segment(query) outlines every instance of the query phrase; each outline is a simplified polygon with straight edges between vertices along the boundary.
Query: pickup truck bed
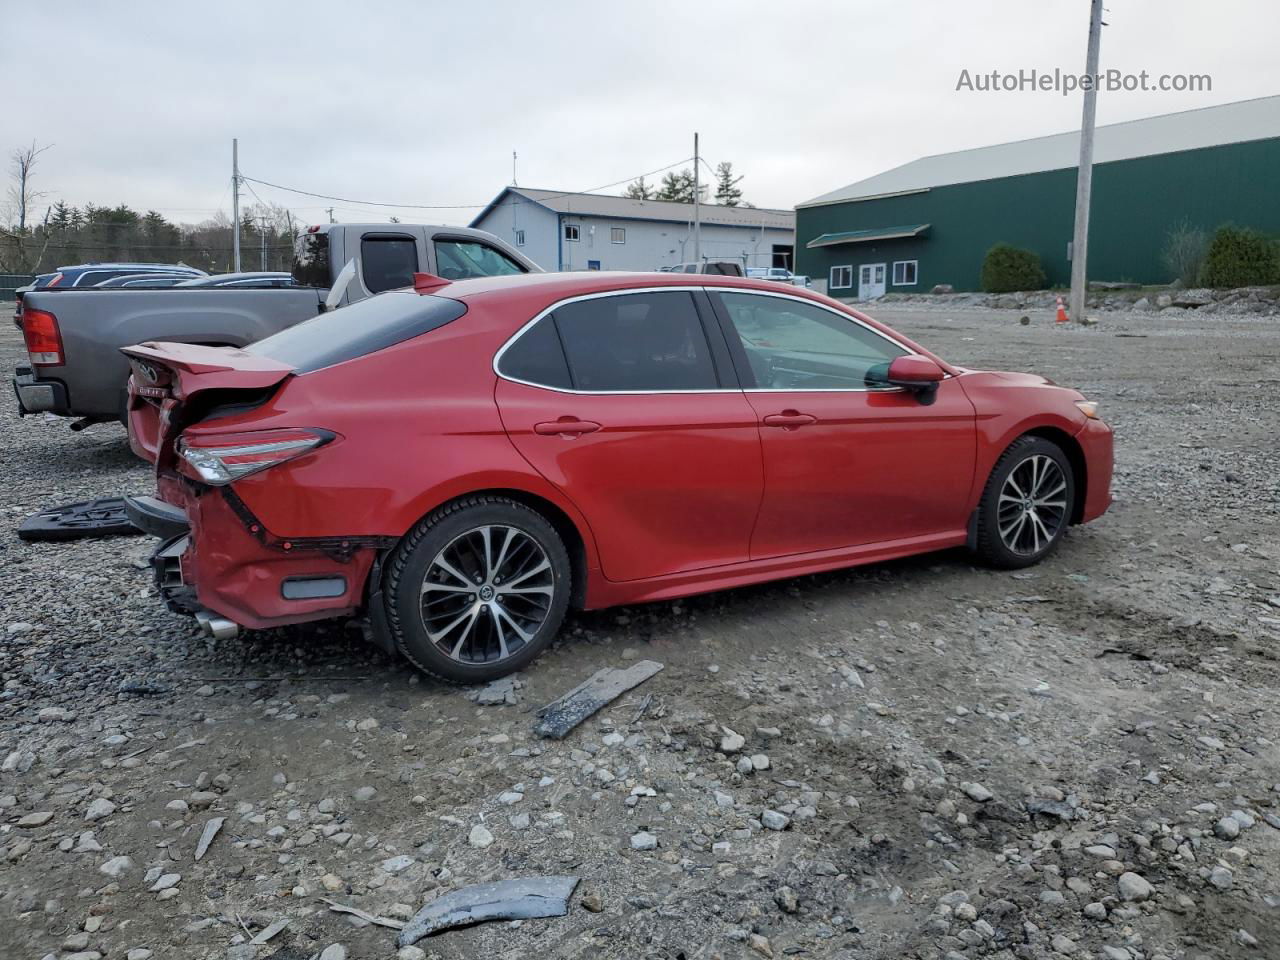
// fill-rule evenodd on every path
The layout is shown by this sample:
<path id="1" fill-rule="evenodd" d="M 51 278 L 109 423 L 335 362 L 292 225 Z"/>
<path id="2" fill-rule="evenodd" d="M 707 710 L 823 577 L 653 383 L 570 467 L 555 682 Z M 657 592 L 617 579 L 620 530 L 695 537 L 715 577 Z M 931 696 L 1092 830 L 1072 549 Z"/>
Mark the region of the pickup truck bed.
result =
<path id="1" fill-rule="evenodd" d="M 21 414 L 43 412 L 111 421 L 124 415 L 130 364 L 119 349 L 148 339 L 214 345 L 243 346 L 319 314 L 327 291 L 313 288 L 244 290 L 164 288 L 160 289 L 94 288 L 82 290 L 35 290 L 25 294 L 23 312 L 42 311 L 55 315 L 65 362 L 53 368 L 19 367 L 14 380 Z"/>

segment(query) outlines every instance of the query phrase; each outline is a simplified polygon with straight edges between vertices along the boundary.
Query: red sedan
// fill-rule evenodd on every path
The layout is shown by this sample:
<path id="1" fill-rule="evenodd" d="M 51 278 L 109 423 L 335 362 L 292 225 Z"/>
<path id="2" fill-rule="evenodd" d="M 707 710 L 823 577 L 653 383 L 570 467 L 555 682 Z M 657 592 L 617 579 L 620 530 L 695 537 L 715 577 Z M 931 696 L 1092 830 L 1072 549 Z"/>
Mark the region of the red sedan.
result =
<path id="1" fill-rule="evenodd" d="M 155 462 L 158 496 L 129 501 L 134 522 L 165 540 L 153 559 L 160 591 L 171 608 L 196 615 L 208 631 L 220 634 L 328 618 L 357 618 L 369 636 L 434 675 L 458 682 L 484 681 L 525 666 L 554 638 L 569 606 L 586 609 L 670 598 L 966 545 L 990 564 L 1008 568 L 1034 563 L 1054 549 L 1069 525 L 1098 518 L 1111 502 L 1112 432 L 1082 395 L 1037 376 L 960 369 L 850 307 L 807 291 L 733 277 L 576 272 L 449 281 L 418 274 L 417 285 L 317 317 L 242 350 L 155 342 L 126 349 L 133 361 L 129 431 L 135 451 Z"/>

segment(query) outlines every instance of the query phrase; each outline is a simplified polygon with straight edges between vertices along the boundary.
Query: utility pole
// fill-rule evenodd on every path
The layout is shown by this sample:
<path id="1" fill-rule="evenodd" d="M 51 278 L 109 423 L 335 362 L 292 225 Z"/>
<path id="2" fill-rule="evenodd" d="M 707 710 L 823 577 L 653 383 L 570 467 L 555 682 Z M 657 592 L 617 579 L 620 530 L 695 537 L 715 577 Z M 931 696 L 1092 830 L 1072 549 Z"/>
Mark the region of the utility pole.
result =
<path id="1" fill-rule="evenodd" d="M 233 265 L 232 272 L 240 272 L 241 268 L 240 249 L 240 218 L 239 195 L 240 176 L 238 170 L 238 139 L 233 138 L 233 175 L 232 179 L 233 193 Z"/>
<path id="2" fill-rule="evenodd" d="M 700 205 L 699 156 L 699 135 L 695 131 L 694 138 L 694 155 L 693 159 L 694 173 L 693 201 L 694 205 L 694 239 L 695 261 L 701 263 L 700 226 Z"/>
<path id="3" fill-rule="evenodd" d="M 1091 10 L 1086 69 L 1086 74 L 1090 79 L 1085 91 L 1081 129 L 1071 270 L 1071 282 L 1069 312 L 1070 319 L 1078 323 L 1085 323 L 1085 304 L 1087 289 L 1087 252 L 1090 206 L 1094 134 L 1096 107 L 1096 80 L 1099 64 L 1100 31 L 1102 26 L 1103 0 L 1091 0 Z"/>
<path id="4" fill-rule="evenodd" d="M 268 221 L 266 217 L 260 217 L 259 224 L 261 247 L 261 265 L 260 269 L 264 272 L 267 271 L 267 251 L 266 232 Z"/>
<path id="5" fill-rule="evenodd" d="M 333 211 L 334 211 L 334 207 L 330 206 L 330 207 L 325 208 L 329 219 L 329 223 L 331 224 L 335 223 Z"/>

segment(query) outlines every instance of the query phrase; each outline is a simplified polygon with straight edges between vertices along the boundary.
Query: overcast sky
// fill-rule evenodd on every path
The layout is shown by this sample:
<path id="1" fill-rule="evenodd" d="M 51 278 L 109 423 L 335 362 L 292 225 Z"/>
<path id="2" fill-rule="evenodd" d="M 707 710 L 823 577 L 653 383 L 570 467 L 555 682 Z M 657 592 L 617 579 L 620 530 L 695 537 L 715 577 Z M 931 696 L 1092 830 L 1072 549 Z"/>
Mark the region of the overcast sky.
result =
<path id="1" fill-rule="evenodd" d="M 784 208 L 923 155 L 1069 130 L 1080 123 L 1081 94 L 956 91 L 961 71 L 1084 70 L 1088 0 L 945 0 L 631 3 L 485 0 L 445 3 L 398 0 L 184 3 L 0 2 L 5 46 L 0 66 L 6 108 L 0 139 L 4 157 L 24 143 L 53 144 L 39 166 L 37 187 L 71 203 L 124 204 L 193 223 L 230 208 L 230 139 L 239 137 L 242 173 L 257 179 L 346 198 L 415 204 L 482 205 L 512 180 L 511 151 L 519 151 L 518 182 L 533 187 L 588 191 L 690 157 L 695 129 L 708 162 L 733 161 L 750 202 Z M 1131 72 L 1211 74 L 1212 92 L 1105 92 L 1099 95 L 1099 124 L 1279 93 L 1280 71 L 1275 51 L 1280 15 L 1273 0 L 1109 0 L 1101 66 Z M 387 211 L 335 201 L 337 218 L 468 223 L 475 209 Z M 290 206 L 307 222 L 320 221 L 331 203 L 253 184 L 260 198 Z"/>

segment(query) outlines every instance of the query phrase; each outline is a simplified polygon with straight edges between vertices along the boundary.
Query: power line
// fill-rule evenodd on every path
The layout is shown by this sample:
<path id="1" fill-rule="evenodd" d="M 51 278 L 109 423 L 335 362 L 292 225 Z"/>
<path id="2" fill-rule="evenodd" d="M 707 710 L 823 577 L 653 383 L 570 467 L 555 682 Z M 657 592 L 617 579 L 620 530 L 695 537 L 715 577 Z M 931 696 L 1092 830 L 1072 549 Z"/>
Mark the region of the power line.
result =
<path id="1" fill-rule="evenodd" d="M 246 176 L 241 173 L 241 179 L 265 186 L 319 199 L 370 206 L 409 209 L 434 209 L 447 210 L 482 209 L 488 206 L 490 202 L 465 204 L 414 204 L 373 201 L 368 201 L 316 193 L 286 186 Z M 627 177 L 617 181 L 580 191 L 565 191 L 561 193 L 542 196 L 541 200 L 552 200 L 578 193 L 591 193 L 628 183 L 640 178 L 654 175 L 688 162 L 691 156 L 644 173 Z"/>

